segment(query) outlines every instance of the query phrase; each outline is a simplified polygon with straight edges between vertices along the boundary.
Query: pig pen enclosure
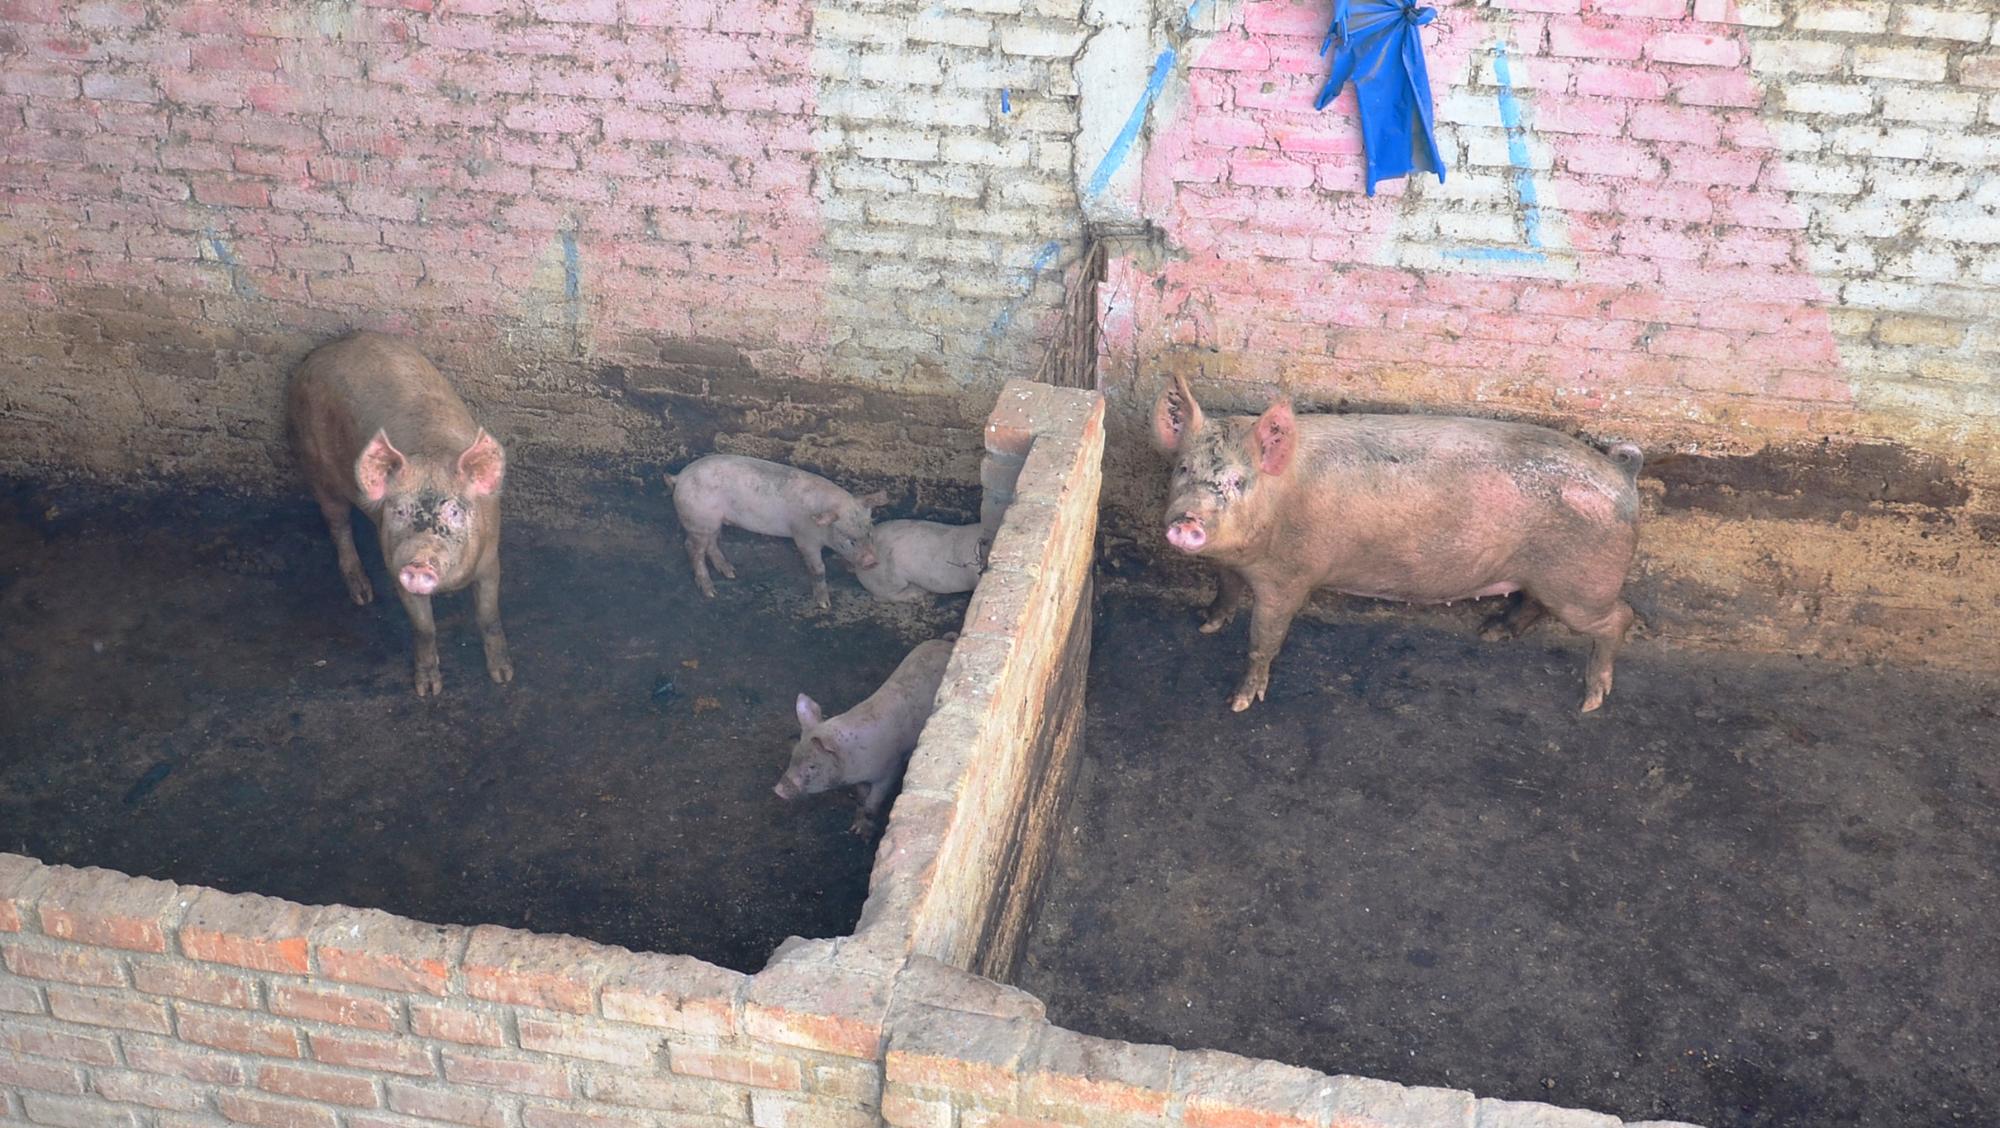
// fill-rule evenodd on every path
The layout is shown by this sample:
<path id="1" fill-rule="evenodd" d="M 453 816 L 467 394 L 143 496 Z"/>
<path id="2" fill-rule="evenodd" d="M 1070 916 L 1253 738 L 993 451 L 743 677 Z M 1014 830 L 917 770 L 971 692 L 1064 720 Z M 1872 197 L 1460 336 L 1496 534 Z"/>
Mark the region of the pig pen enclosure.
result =
<path id="1" fill-rule="evenodd" d="M 1629 1128 L 1999 1124 L 2000 718 L 2000 23 L 1989 0 L 1448 0 L 1400 6 L 1428 61 L 1441 173 L 1375 181 L 1350 92 L 1320 106 L 1328 0 L 0 0 L 0 1124 L 84 1128 Z M 1179 375 L 1213 416 L 1265 410 L 1473 414 L 1641 448 L 1639 549 L 1624 590 L 1645 620 L 1601 713 L 1574 714 L 1585 643 L 1555 623 L 1507 644 L 1476 641 L 1481 605 L 1414 610 L 1322 595 L 1278 655 L 1266 700 L 1230 713 L 1247 628 L 1200 637 L 1187 611 L 1214 583 L 1162 538 L 1165 463 L 1146 441 L 1154 394 Z M 354 521 L 377 602 L 352 606 L 284 435 L 284 374 L 313 347 L 357 327 L 407 336 L 507 448 L 502 603 L 515 679 L 489 682 L 469 593 L 438 601 L 443 696 L 411 693 L 411 628 L 365 522 Z M 993 528 L 976 591 L 907 605 L 876 602 L 830 557 L 833 608 L 819 613 L 787 542 L 725 530 L 738 578 L 699 596 L 661 474 L 714 451 L 775 459 L 890 498 L 878 513 Z M 919 639 L 960 636 L 886 825 L 856 837 L 846 794 L 778 800 L 801 690 L 837 711 L 869 693 Z"/>

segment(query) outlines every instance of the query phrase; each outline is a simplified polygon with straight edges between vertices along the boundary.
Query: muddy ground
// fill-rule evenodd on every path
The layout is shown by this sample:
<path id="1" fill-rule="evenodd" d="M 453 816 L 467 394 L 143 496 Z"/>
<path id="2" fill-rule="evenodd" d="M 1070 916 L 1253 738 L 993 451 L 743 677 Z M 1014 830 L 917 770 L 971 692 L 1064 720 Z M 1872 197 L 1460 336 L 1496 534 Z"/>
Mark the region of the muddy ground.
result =
<path id="1" fill-rule="evenodd" d="M 1299 623 L 1275 666 L 1269 700 L 1238 716 L 1226 704 L 1244 657 L 1247 615 L 1217 638 L 1198 637 L 1187 609 L 1107 597 L 1094 639 L 1084 762 L 1019 983 L 1047 1000 L 1054 1020 L 1098 1035 L 1266 1056 L 1322 1070 L 1718 1126 L 2000 1124 L 2000 687 L 1964 676 L 1830 666 L 1783 656 L 1723 656 L 1635 644 L 1619 663 L 1616 689 L 1602 714 L 1578 717 L 1582 644 L 1553 623 L 1514 643 L 1478 643 L 1474 608 L 1458 622 Z"/>
<path id="2" fill-rule="evenodd" d="M 771 793 L 798 733 L 792 699 L 802 690 L 839 709 L 870 693 L 916 640 L 957 627 L 967 596 L 921 610 L 875 604 L 829 553 L 834 612 L 812 610 L 803 568 L 789 543 L 724 532 L 740 577 L 711 602 L 696 594 L 663 489 L 583 500 L 563 529 L 508 515 L 502 608 L 518 676 L 505 688 L 488 682 L 468 593 L 437 599 L 444 696 L 423 701 L 412 694 L 409 629 L 364 520 L 356 533 L 379 599 L 365 608 L 348 603 L 324 527 L 306 496 L 268 501 L 205 493 L 169 504 L 0 481 L 0 851 L 302 901 L 375 907 L 427 921 L 504 924 L 705 959 L 754 972 L 784 937 L 851 933 L 865 895 L 874 842 L 848 835 L 852 801 L 830 794 L 788 808 Z"/>

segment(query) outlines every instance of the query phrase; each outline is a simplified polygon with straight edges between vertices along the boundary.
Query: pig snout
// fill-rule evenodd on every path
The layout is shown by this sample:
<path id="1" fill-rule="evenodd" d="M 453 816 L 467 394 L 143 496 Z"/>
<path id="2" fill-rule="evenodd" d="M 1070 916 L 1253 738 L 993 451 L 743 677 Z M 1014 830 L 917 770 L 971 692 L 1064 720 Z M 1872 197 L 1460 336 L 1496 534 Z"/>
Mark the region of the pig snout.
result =
<path id="1" fill-rule="evenodd" d="M 1208 537 L 1201 521 L 1193 515 L 1184 515 L 1168 523 L 1166 538 L 1170 544 L 1184 552 L 1191 553 L 1199 552 L 1205 545 Z"/>
<path id="2" fill-rule="evenodd" d="M 872 545 L 864 545 L 855 559 L 854 563 L 859 568 L 874 568 L 878 562 L 877 555 Z"/>
<path id="3" fill-rule="evenodd" d="M 782 800 L 789 802 L 796 800 L 801 796 L 802 792 L 797 782 L 788 775 L 780 779 L 773 789 L 774 793 Z"/>
<path id="4" fill-rule="evenodd" d="M 397 578 L 404 589 L 413 594 L 427 596 L 432 594 L 437 590 L 440 580 L 437 568 L 428 562 L 412 562 L 401 569 Z"/>

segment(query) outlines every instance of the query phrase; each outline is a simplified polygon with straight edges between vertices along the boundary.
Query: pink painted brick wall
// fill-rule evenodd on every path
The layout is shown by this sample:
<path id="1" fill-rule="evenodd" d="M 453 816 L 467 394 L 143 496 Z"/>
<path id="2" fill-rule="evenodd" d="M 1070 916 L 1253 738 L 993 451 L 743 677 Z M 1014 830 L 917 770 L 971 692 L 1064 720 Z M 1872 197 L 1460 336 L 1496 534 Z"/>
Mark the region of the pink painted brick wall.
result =
<path id="1" fill-rule="evenodd" d="M 360 322 L 473 342 L 537 333 L 569 353 L 616 346 L 629 337 L 709 337 L 772 352 L 789 372 L 810 374 L 823 345 L 821 223 L 813 192 L 811 4 L 797 0 L 741 5 L 640 0 L 404 0 L 350 4 L 10 0 L 0 7 L 0 213 L 10 238 L 0 243 L 0 289 L 17 305 L 70 310 L 77 287 L 127 287 L 168 296 L 194 320 L 297 326 Z"/>
<path id="2" fill-rule="evenodd" d="M 1163 113 L 1144 163 L 1142 206 L 1176 252 L 1155 268 L 1114 261 L 1103 297 L 1107 376 L 1149 379 L 1149 365 L 1180 350 L 1202 349 L 1209 373 L 1363 400 L 1411 401 L 1558 417 L 1641 437 L 1738 436 L 1754 442 L 1846 430 L 1948 438 L 1967 416 L 1999 426 L 2000 261 L 1988 231 L 1998 199 L 1970 171 L 2000 157 L 1991 24 L 1984 16 L 1925 21 L 1886 4 L 1858 5 L 1865 26 L 1822 30 L 1813 4 L 1671 0 L 1443 0 L 1425 37 L 1449 179 L 1384 183 L 1377 198 L 1365 197 L 1352 87 L 1322 113 L 1310 106 L 1326 71 L 1323 3 L 1249 0 L 1187 49 L 1186 97 Z"/>

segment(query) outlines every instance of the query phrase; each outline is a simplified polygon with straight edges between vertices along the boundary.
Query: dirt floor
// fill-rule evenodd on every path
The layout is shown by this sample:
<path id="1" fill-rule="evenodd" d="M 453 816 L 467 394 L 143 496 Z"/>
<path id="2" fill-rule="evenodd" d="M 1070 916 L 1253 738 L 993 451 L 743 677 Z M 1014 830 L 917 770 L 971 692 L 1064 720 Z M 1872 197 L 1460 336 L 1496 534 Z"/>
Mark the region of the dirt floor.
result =
<path id="1" fill-rule="evenodd" d="M 829 553 L 834 612 L 818 614 L 791 544 L 728 531 L 723 540 L 742 577 L 709 602 L 695 592 L 665 491 L 588 501 L 584 533 L 508 516 L 502 603 L 517 679 L 503 688 L 488 681 L 468 593 L 437 599 L 444 696 L 423 701 L 412 693 L 410 632 L 364 520 L 356 533 L 379 599 L 365 608 L 348 602 L 325 529 L 308 497 L 249 502 L 212 493 L 163 504 L 0 481 L 0 851 L 302 901 L 376 907 L 428 921 L 508 924 L 757 969 L 783 937 L 846 935 L 859 915 L 875 843 L 847 834 L 853 802 L 831 793 L 788 807 L 771 793 L 798 733 L 792 699 L 803 690 L 837 710 L 870 693 L 917 640 L 957 628 L 967 596 L 944 598 L 928 609 L 875 604 Z"/>
<path id="2" fill-rule="evenodd" d="M 1728 657 L 1636 644 L 1619 663 L 1616 689 L 1602 714 L 1578 717 L 1582 643 L 1553 623 L 1514 643 L 1478 643 L 1475 608 L 1439 627 L 1407 620 L 1297 625 L 1275 667 L 1269 700 L 1238 716 L 1226 704 L 1244 658 L 1247 616 L 1217 638 L 1198 637 L 1187 609 L 1108 598 L 1094 637 L 1085 760 L 1019 983 L 1047 1000 L 1054 1020 L 1098 1035 L 1270 1057 L 1319 1069 L 1713 1126 L 1997 1124 L 2000 1110 L 2000 721 L 1993 684 L 1921 672 L 1836 668 L 1788 657 Z"/>

